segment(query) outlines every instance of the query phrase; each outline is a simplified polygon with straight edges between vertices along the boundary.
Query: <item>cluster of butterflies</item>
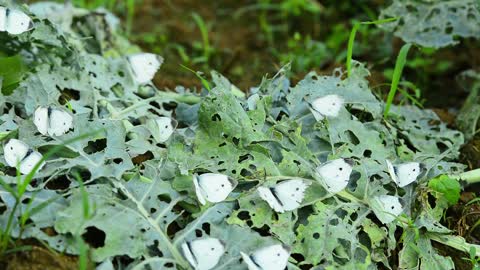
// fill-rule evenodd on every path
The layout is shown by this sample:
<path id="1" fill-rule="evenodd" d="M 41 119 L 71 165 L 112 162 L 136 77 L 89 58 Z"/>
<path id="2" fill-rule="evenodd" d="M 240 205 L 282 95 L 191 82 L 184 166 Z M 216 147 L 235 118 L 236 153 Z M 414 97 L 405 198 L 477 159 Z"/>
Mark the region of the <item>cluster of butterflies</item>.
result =
<path id="1" fill-rule="evenodd" d="M 273 186 L 269 187 L 261 186 L 256 189 L 259 195 L 276 212 L 281 213 L 294 210 L 300 207 L 309 184 L 308 180 L 291 178 L 277 183 Z M 225 200 L 237 185 L 237 181 L 228 177 L 227 175 L 215 173 L 206 173 L 192 176 L 197 198 L 202 205 L 205 205 L 207 201 L 213 203 L 217 203 Z M 338 193 L 348 185 L 353 168 L 353 160 L 349 159 L 341 158 L 329 161 L 317 167 L 315 171 L 316 177 L 329 193 Z M 422 165 L 417 162 L 410 162 L 397 165 L 394 166 L 389 160 L 386 161 L 389 174 L 393 180 L 399 187 L 403 187 L 417 180 L 422 173 Z M 383 198 L 382 202 L 386 203 L 387 208 L 391 208 L 392 204 Z"/>
<path id="2" fill-rule="evenodd" d="M 58 108 L 40 106 L 34 111 L 33 122 L 37 129 L 42 135 L 51 137 L 56 136 L 61 136 L 67 133 L 73 126 L 73 117 L 70 113 Z M 8 166 L 13 167 L 18 167 L 20 174 L 29 174 L 34 167 L 44 157 L 40 153 L 31 148 L 29 145 L 22 141 L 17 139 L 11 139 L 4 145 L 4 157 Z M 175 130 L 177 125 L 176 121 L 169 117 L 157 117 L 153 122 L 158 131 L 159 132 L 155 135 L 158 142 L 162 143 L 168 140 Z M 37 170 L 39 171 L 45 164 L 43 161 Z"/>
<path id="3" fill-rule="evenodd" d="M 281 181 L 272 186 L 260 186 L 256 190 L 261 198 L 276 212 L 281 213 L 294 210 L 300 207 L 305 195 L 305 192 L 310 184 L 309 180 L 292 178 Z M 225 175 L 216 173 L 206 173 L 193 176 L 193 183 L 198 201 L 203 205 L 209 203 L 216 203 L 226 200 L 229 195 L 236 187 L 237 181 Z M 203 238 L 182 244 L 182 251 L 192 267 L 198 270 L 208 270 L 214 268 L 218 263 L 225 250 L 221 240 L 214 238 Z M 315 177 L 329 193 L 338 193 L 348 186 L 354 163 L 352 159 L 340 158 L 323 163 L 315 169 Z M 284 269 L 287 264 L 291 249 L 279 244 L 261 248 L 250 254 L 240 253 L 249 270 L 271 270 Z M 390 176 L 397 186 L 404 187 L 417 180 L 423 173 L 422 163 L 410 162 L 394 165 L 390 161 L 386 160 L 387 169 Z M 385 224 L 392 222 L 403 212 L 403 207 L 398 197 L 389 195 L 381 195 L 372 198 L 371 204 L 376 204 L 377 207 L 373 208 L 374 212 L 381 222 Z M 329 95 L 317 99 L 309 103 L 311 111 L 317 121 L 323 120 L 327 117 L 336 117 L 344 103 L 342 98 L 337 95 Z"/>
<path id="4" fill-rule="evenodd" d="M 208 270 L 214 268 L 219 262 L 225 251 L 225 246 L 220 239 L 209 237 L 198 239 L 195 240 L 184 242 L 181 247 L 184 256 L 194 269 L 199 270 Z M 249 270 L 277 270 L 286 268 L 290 254 L 290 249 L 284 245 L 278 244 L 263 247 L 248 254 L 243 252 L 240 252 L 244 262 L 247 266 Z"/>
<path id="5" fill-rule="evenodd" d="M 282 181 L 271 187 L 260 186 L 256 189 L 259 195 L 274 211 L 281 213 L 294 210 L 300 207 L 306 190 L 310 183 L 303 179 L 290 179 Z M 208 270 L 214 268 L 218 263 L 225 250 L 223 243 L 218 239 L 209 237 L 183 243 L 182 250 L 185 256 L 194 269 L 201 270 Z M 237 181 L 230 178 L 226 175 L 214 173 L 206 173 L 192 176 L 197 199 L 204 206 L 207 202 L 217 203 L 225 200 L 237 185 Z M 278 244 L 259 249 L 250 254 L 241 253 L 243 260 L 247 265 L 249 270 L 270 270 L 285 269 L 290 255 L 290 248 Z M 325 163 L 316 168 L 316 173 L 321 184 L 331 193 L 336 193 L 344 189 L 348 184 L 353 167 L 353 160 L 340 158 Z M 387 195 L 373 197 L 372 202 L 378 206 L 372 210 L 383 224 L 391 223 L 404 211 L 398 197 Z M 387 169 L 392 179 L 399 187 L 403 187 L 417 180 L 422 173 L 422 165 L 417 162 L 411 162 L 395 165 L 387 160 Z"/>

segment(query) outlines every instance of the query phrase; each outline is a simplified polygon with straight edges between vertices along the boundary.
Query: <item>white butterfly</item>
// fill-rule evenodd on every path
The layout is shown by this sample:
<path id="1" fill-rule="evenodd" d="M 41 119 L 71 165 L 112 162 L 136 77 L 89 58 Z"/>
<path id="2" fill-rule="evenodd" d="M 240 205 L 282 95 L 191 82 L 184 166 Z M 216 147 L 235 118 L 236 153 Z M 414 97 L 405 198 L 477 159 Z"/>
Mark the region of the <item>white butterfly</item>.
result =
<path id="1" fill-rule="evenodd" d="M 399 187 L 403 187 L 417 180 L 422 172 L 422 165 L 417 162 L 410 162 L 397 165 L 394 166 L 389 160 L 386 160 L 388 171 L 390 175 L 393 180 Z"/>
<path id="2" fill-rule="evenodd" d="M 398 216 L 403 212 L 403 208 L 400 202 L 398 197 L 394 196 L 386 195 L 379 195 L 381 196 L 374 197 L 372 201 L 371 206 L 375 214 L 380 221 L 385 224 L 392 222 Z"/>
<path id="3" fill-rule="evenodd" d="M 241 252 L 241 255 L 244 261 L 247 265 L 249 270 L 282 270 L 286 268 L 290 254 L 290 250 L 289 248 L 279 244 L 275 244 L 277 245 L 273 245 L 261 248 L 255 251 L 250 255 Z"/>
<path id="4" fill-rule="evenodd" d="M 164 143 L 168 140 L 175 130 L 178 124 L 176 120 L 169 117 L 158 117 L 155 121 L 158 127 L 159 132 L 156 134 L 154 134 L 154 138 L 160 143 Z"/>
<path id="5" fill-rule="evenodd" d="M 340 159 L 331 160 L 323 164 L 316 168 L 316 172 L 320 177 L 320 181 L 327 190 L 332 193 L 336 193 L 344 189 L 348 184 L 352 170 L 353 160 L 349 159 L 344 159 L 340 158 Z"/>
<path id="6" fill-rule="evenodd" d="M 139 53 L 137 54 L 131 55 L 127 58 L 131 68 L 135 81 L 139 84 L 145 84 L 151 81 L 163 62 L 163 58 L 162 58 L 157 55 L 150 53 Z"/>
<path id="7" fill-rule="evenodd" d="M 39 132 L 43 135 L 56 136 L 60 136 L 68 132 L 72 128 L 73 124 L 73 117 L 69 113 L 62 110 L 50 107 L 44 107 L 40 106 L 35 110 L 34 117 L 33 121 Z"/>
<path id="8" fill-rule="evenodd" d="M 344 102 L 340 96 L 336 95 L 328 95 L 315 99 L 310 105 L 310 110 L 317 121 L 322 120 L 327 117 L 335 117 L 339 115 L 340 110 L 343 106 Z"/>
<path id="9" fill-rule="evenodd" d="M 218 263 L 225 251 L 225 247 L 219 239 L 213 238 L 207 237 L 209 238 L 204 238 L 186 242 L 181 245 L 182 250 L 185 257 L 194 269 L 199 270 L 208 270 L 214 268 Z"/>
<path id="10" fill-rule="evenodd" d="M 21 141 L 16 139 L 11 139 L 4 147 L 4 156 L 7 164 L 12 167 L 16 167 L 19 163 L 19 169 L 20 173 L 24 174 L 28 174 L 34 167 L 42 158 L 41 154 L 31 149 L 28 145 Z M 44 166 L 43 162 L 38 169 L 39 170 Z"/>
<path id="11" fill-rule="evenodd" d="M 12 9 L 0 6 L 0 31 L 4 32 L 5 31 L 13 35 L 17 35 L 23 33 L 32 29 L 33 27 L 33 23 L 30 17 L 20 10 Z"/>
<path id="12" fill-rule="evenodd" d="M 234 179 L 230 179 L 228 176 L 221 174 L 209 173 L 205 173 L 200 175 L 194 175 L 193 180 L 197 197 L 201 204 L 205 205 L 207 201 L 214 203 L 220 202 L 226 199 L 232 190 L 236 187 L 237 183 Z"/>
<path id="13" fill-rule="evenodd" d="M 280 213 L 293 210 L 299 207 L 302 202 L 304 198 L 305 191 L 310 183 L 308 183 L 300 179 L 294 179 L 290 180 L 283 181 L 270 188 L 266 187 L 258 187 L 257 191 L 262 199 L 266 201 L 273 210 Z"/>

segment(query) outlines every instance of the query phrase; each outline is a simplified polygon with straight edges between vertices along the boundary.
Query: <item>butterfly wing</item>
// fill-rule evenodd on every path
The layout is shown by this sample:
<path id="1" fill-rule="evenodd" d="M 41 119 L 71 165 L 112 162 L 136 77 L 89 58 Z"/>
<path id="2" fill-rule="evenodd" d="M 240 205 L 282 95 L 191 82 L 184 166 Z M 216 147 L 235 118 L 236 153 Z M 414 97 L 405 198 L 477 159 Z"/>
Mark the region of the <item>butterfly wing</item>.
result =
<path id="1" fill-rule="evenodd" d="M 278 184 L 274 188 L 278 198 L 280 201 L 285 211 L 290 211 L 295 209 L 299 207 L 302 202 L 304 198 L 305 191 L 309 185 L 304 180 L 296 179 L 290 180 L 284 181 Z"/>
<path id="2" fill-rule="evenodd" d="M 6 32 L 6 10 L 8 10 L 4 7 L 1 7 L 0 5 L 0 31 L 4 32 L 5 30 Z"/>
<path id="3" fill-rule="evenodd" d="M 254 262 L 263 270 L 282 270 L 286 268 L 290 254 L 289 249 L 279 244 L 276 244 L 259 249 L 254 252 L 251 257 Z"/>
<path id="4" fill-rule="evenodd" d="M 193 181 L 197 198 L 202 205 L 204 205 L 206 204 L 206 200 L 205 200 L 203 192 L 200 187 L 199 184 L 198 180 L 198 176 L 196 175 L 193 176 Z"/>
<path id="5" fill-rule="evenodd" d="M 39 132 L 43 135 L 47 135 L 48 131 L 49 122 L 48 109 L 47 107 L 39 107 L 35 110 L 34 114 L 34 118 L 33 121 Z"/>
<path id="6" fill-rule="evenodd" d="M 285 211 L 278 198 L 273 194 L 271 189 L 266 187 L 258 187 L 257 190 L 261 198 L 268 203 L 269 206 L 276 212 L 282 213 Z"/>
<path id="7" fill-rule="evenodd" d="M 67 112 L 57 109 L 52 109 L 49 119 L 49 123 L 48 134 L 51 136 L 55 135 L 56 136 L 60 136 L 66 133 L 72 128 L 73 124 L 73 117 Z"/>
<path id="8" fill-rule="evenodd" d="M 247 264 L 248 270 L 261 270 L 251 259 L 249 255 L 243 252 L 240 252 L 244 262 Z"/>
<path id="9" fill-rule="evenodd" d="M 215 203 L 220 202 L 226 199 L 230 193 L 235 187 L 237 183 L 233 180 L 229 179 L 228 176 L 222 174 L 208 173 L 197 176 L 199 187 L 203 193 L 204 196 L 207 201 Z"/>
<path id="10" fill-rule="evenodd" d="M 329 192 L 335 193 L 340 191 L 344 189 L 348 184 L 352 170 L 352 166 L 344 159 L 336 159 L 325 163 L 317 168 L 316 171 L 320 177 L 320 181 L 325 187 Z"/>
<path id="11" fill-rule="evenodd" d="M 374 198 L 372 208 L 375 214 L 380 221 L 385 224 L 389 223 L 395 220 L 395 218 L 403 212 L 403 208 L 397 196 L 381 195 Z"/>
<path id="12" fill-rule="evenodd" d="M 328 96 L 321 97 L 314 100 L 311 104 L 311 109 L 314 114 L 314 117 L 318 120 L 316 121 L 321 120 L 325 117 L 337 117 L 343 105 L 343 100 L 340 96 L 336 95 L 326 95 Z M 315 114 L 316 111 L 316 116 Z"/>
<path id="13" fill-rule="evenodd" d="M 32 23 L 32 21 L 30 17 L 21 11 L 14 9 L 9 9 L 9 12 L 7 13 L 6 20 L 6 27 L 5 27 L 7 32 L 13 35 L 17 35 L 25 32 L 31 29 Z"/>
<path id="14" fill-rule="evenodd" d="M 140 54 L 135 54 L 128 57 L 128 60 L 132 69 L 135 81 L 140 84 L 145 84 L 151 81 L 158 70 L 163 60 L 155 54 L 147 53 L 138 53 Z"/>
<path id="15" fill-rule="evenodd" d="M 23 174 L 27 174 L 31 172 L 31 171 L 37 163 L 41 160 L 43 156 L 38 152 L 34 151 L 33 151 L 29 154 L 21 161 L 19 171 Z M 39 167 L 37 170 L 37 172 L 43 167 L 45 163 L 43 162 Z"/>
<path id="16" fill-rule="evenodd" d="M 396 182 L 399 187 L 403 187 L 417 180 L 417 179 L 421 173 L 420 163 L 416 162 L 410 162 L 408 163 L 404 163 L 396 166 L 396 174 L 398 178 Z"/>
<path id="17" fill-rule="evenodd" d="M 178 123 L 173 119 L 169 117 L 160 117 L 155 120 L 159 129 L 159 133 L 157 134 L 156 139 L 158 142 L 163 143 L 167 141 L 173 133 L 176 128 Z"/>
<path id="18" fill-rule="evenodd" d="M 194 256 L 191 249 L 191 242 L 186 242 L 181 245 L 181 248 L 184 256 L 190 264 L 192 267 L 196 268 L 197 264 L 196 258 Z"/>
<path id="19" fill-rule="evenodd" d="M 29 146 L 23 142 L 19 140 L 15 139 L 11 139 L 4 147 L 4 156 L 6 161 L 8 165 L 12 167 L 16 167 L 18 163 L 22 161 L 27 154 L 29 149 Z"/>
<path id="20" fill-rule="evenodd" d="M 393 181 L 394 181 L 398 186 L 399 182 L 396 172 L 395 168 L 391 162 L 392 161 L 387 160 L 386 161 L 388 172 Z"/>
<path id="21" fill-rule="evenodd" d="M 195 269 L 200 270 L 208 270 L 213 268 L 217 265 L 225 251 L 225 247 L 218 238 L 213 238 L 207 237 L 209 238 L 198 239 L 191 242 L 191 249 L 193 254 L 196 259 L 197 263 Z"/>

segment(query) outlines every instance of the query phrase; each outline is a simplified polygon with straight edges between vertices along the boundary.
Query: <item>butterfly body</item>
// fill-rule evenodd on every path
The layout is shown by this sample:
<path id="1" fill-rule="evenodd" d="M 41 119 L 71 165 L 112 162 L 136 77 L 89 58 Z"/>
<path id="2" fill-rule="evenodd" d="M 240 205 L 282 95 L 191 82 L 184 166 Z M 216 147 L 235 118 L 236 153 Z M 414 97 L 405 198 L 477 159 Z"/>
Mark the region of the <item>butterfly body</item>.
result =
<path id="1" fill-rule="evenodd" d="M 327 117 L 337 117 L 344 103 L 343 99 L 337 95 L 328 95 L 315 99 L 310 105 L 310 109 L 313 115 L 317 121 L 321 121 Z"/>
<path id="2" fill-rule="evenodd" d="M 331 160 L 323 164 L 316 168 L 316 172 L 320 177 L 320 181 L 327 190 L 332 193 L 336 193 L 344 189 L 348 184 L 353 167 L 352 168 L 353 162 L 349 159 L 344 159 L 340 158 L 340 159 Z"/>
<path id="3" fill-rule="evenodd" d="M 181 248 L 184 255 L 187 260 L 194 269 L 199 270 L 208 270 L 214 268 L 218 263 L 221 257 L 225 253 L 225 248 L 223 244 L 219 239 L 215 238 L 207 237 L 208 238 L 197 239 L 192 241 L 188 241 L 182 244 Z"/>
<path id="4" fill-rule="evenodd" d="M 28 145 L 21 141 L 16 139 L 11 139 L 4 147 L 4 156 L 7 164 L 12 167 L 17 167 L 17 164 L 19 164 L 19 169 L 20 173 L 24 174 L 28 174 L 34 167 L 42 158 L 41 154 L 31 149 Z M 39 170 L 44 166 L 43 162 L 38 169 Z"/>
<path id="5" fill-rule="evenodd" d="M 417 162 L 410 162 L 397 165 L 393 165 L 389 160 L 386 160 L 388 171 L 392 179 L 399 187 L 403 187 L 417 180 L 422 173 L 422 165 Z"/>
<path id="6" fill-rule="evenodd" d="M 139 84 L 146 84 L 150 82 L 153 78 L 160 67 L 163 61 L 163 59 L 156 55 L 151 53 L 139 53 L 128 56 L 127 60 L 128 60 L 135 81 Z"/>
<path id="7" fill-rule="evenodd" d="M 31 18 L 23 12 L 19 10 L 13 9 L 8 8 L 0 6 L 0 32 L 6 32 L 10 34 L 15 35 L 21 34 L 32 29 L 33 25 Z"/>
<path id="8" fill-rule="evenodd" d="M 222 174 L 210 173 L 206 173 L 199 175 L 194 175 L 193 178 L 194 185 L 197 197 L 199 201 L 202 205 L 205 205 L 207 201 L 214 203 L 220 202 L 226 199 L 232 190 L 236 187 L 237 183 L 235 180 L 231 179 L 227 176 Z"/>
<path id="9" fill-rule="evenodd" d="M 66 133 L 72 128 L 73 124 L 73 117 L 69 113 L 62 110 L 50 107 L 44 107 L 40 106 L 35 110 L 34 117 L 33 121 L 39 132 L 43 135 L 56 136 L 60 136 Z"/>
<path id="10" fill-rule="evenodd" d="M 273 210 L 277 212 L 282 213 L 286 211 L 291 211 L 296 209 L 299 207 L 303 200 L 306 189 L 309 184 L 304 181 L 300 179 L 290 179 L 277 184 L 273 187 L 258 187 L 257 191 L 262 199 L 266 201 Z"/>
<path id="11" fill-rule="evenodd" d="M 241 251 L 241 255 L 249 270 L 282 270 L 286 268 L 290 254 L 289 248 L 279 244 L 268 246 L 254 251 L 252 254 L 247 254 Z"/>

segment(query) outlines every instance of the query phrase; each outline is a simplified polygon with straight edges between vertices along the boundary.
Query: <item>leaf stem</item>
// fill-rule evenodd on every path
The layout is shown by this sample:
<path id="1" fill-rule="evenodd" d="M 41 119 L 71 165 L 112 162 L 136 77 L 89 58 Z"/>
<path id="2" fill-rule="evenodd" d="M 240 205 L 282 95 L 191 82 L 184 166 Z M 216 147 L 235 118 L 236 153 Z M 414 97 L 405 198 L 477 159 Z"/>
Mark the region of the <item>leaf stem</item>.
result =
<path id="1" fill-rule="evenodd" d="M 467 243 L 464 238 L 459 236 L 447 235 L 436 233 L 428 233 L 427 235 L 430 239 L 453 248 L 464 252 L 469 253 L 471 247 L 474 247 L 476 252 L 476 256 L 480 258 L 480 245 L 470 244 L 472 243 Z"/>
<path id="2" fill-rule="evenodd" d="M 152 226 L 157 232 L 162 240 L 159 244 L 165 246 L 165 248 L 169 250 L 176 262 L 184 268 L 187 268 L 188 264 L 184 259 L 177 248 L 172 243 L 169 238 L 160 227 L 156 221 L 152 219 L 150 215 L 144 207 L 141 202 L 140 202 L 121 184 L 115 180 L 111 180 L 112 184 L 117 188 L 126 196 L 133 202 L 135 203 L 139 211 L 142 215 Z"/>
<path id="3" fill-rule="evenodd" d="M 130 106 L 120 111 L 116 112 L 111 112 L 111 119 L 119 119 L 123 115 L 142 107 L 151 102 L 164 99 L 172 99 L 176 101 L 181 103 L 192 104 L 196 104 L 201 101 L 201 97 L 193 95 L 184 95 L 173 92 L 158 92 L 158 95 L 150 98 L 145 99 Z"/>
<path id="4" fill-rule="evenodd" d="M 467 185 L 478 183 L 480 182 L 480 168 L 475 169 L 457 174 L 448 175 L 449 177 L 454 179 L 460 181 L 466 182 Z"/>

